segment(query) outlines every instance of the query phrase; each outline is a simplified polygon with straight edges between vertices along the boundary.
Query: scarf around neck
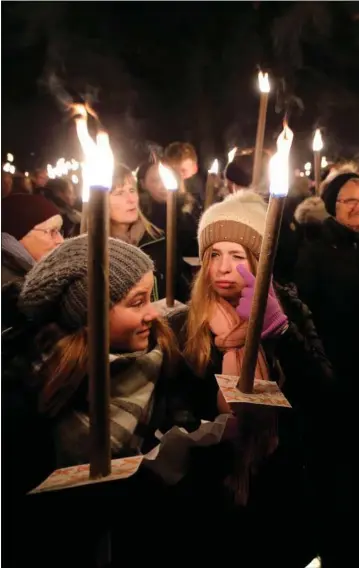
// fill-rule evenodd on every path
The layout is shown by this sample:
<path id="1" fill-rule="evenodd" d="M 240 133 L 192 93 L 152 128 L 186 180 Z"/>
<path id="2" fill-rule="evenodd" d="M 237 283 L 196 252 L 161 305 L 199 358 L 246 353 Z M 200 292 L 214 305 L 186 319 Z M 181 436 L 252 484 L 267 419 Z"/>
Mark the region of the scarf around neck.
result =
<path id="1" fill-rule="evenodd" d="M 220 298 L 217 302 L 214 312 L 210 321 L 210 328 L 215 337 L 214 341 L 217 348 L 224 353 L 222 365 L 222 374 L 229 375 L 240 376 L 243 361 L 244 347 L 249 322 L 241 320 L 235 309 L 227 301 Z M 255 373 L 255 379 L 269 380 L 268 369 L 263 350 L 264 349 L 260 348 Z"/>
<path id="2" fill-rule="evenodd" d="M 161 371 L 163 356 L 161 348 L 157 345 L 151 351 L 119 355 L 110 355 L 110 429 L 112 457 L 121 457 L 135 452 L 139 453 L 146 433 L 146 428 L 151 418 L 153 407 L 155 387 Z M 90 421 L 88 412 L 72 409 L 61 418 L 56 426 L 56 442 L 58 467 L 89 462 L 89 441 Z"/>

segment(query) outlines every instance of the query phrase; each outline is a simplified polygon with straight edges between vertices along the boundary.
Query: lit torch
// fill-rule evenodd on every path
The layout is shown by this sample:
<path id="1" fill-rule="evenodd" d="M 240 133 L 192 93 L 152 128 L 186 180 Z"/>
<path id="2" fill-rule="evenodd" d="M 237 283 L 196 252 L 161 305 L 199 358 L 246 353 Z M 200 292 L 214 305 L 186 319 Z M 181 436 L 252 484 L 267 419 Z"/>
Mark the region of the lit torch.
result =
<path id="1" fill-rule="evenodd" d="M 259 348 L 264 317 L 278 240 L 285 201 L 289 187 L 289 156 L 294 134 L 285 123 L 284 128 L 277 141 L 277 152 L 270 160 L 270 199 L 266 217 L 266 224 L 262 242 L 257 272 L 252 306 L 245 345 L 241 375 L 238 384 L 238 389 L 244 393 L 253 393 L 254 377 Z"/>
<path id="2" fill-rule="evenodd" d="M 176 223 L 176 201 L 178 185 L 178 182 L 172 170 L 161 163 L 159 163 L 159 174 L 167 191 L 167 211 L 166 234 L 166 304 L 168 308 L 174 307 L 175 297 L 174 291 L 175 271 L 175 257 Z"/>
<path id="3" fill-rule="evenodd" d="M 258 118 L 256 140 L 253 169 L 252 180 L 252 184 L 254 187 L 258 185 L 261 179 L 261 174 L 263 151 L 264 138 L 265 132 L 267 111 L 270 88 L 268 73 L 263 73 L 260 71 L 258 75 L 258 80 L 260 92 L 261 93 L 260 100 L 259 114 Z"/>
<path id="4" fill-rule="evenodd" d="M 219 164 L 218 159 L 215 159 L 212 164 L 208 172 L 206 184 L 205 203 L 204 208 L 205 210 L 212 205 L 214 196 L 214 192 L 218 182 Z"/>
<path id="5" fill-rule="evenodd" d="M 323 142 L 321 134 L 320 129 L 316 129 L 313 140 L 314 165 L 315 181 L 315 191 L 317 195 L 319 195 L 319 191 L 321 179 L 321 152 L 323 148 Z"/>
<path id="6" fill-rule="evenodd" d="M 87 111 L 83 105 L 74 105 L 75 118 L 77 132 L 84 156 L 83 172 L 84 186 L 87 192 L 84 197 L 88 202 L 88 286 L 89 291 L 88 304 L 88 337 L 90 396 L 90 427 L 91 443 L 90 478 L 97 478 L 104 477 L 110 474 L 111 470 L 109 415 L 110 384 L 109 373 L 109 262 L 108 254 L 109 216 L 108 197 L 112 184 L 114 160 L 107 133 L 99 130 L 95 142 L 89 134 L 87 126 Z"/>

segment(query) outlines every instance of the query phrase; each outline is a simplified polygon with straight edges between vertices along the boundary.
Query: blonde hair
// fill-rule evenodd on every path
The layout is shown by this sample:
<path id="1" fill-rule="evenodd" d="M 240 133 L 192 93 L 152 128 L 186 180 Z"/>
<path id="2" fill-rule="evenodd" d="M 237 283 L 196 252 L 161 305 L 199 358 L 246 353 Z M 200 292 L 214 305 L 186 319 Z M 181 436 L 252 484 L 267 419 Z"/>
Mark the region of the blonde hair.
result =
<path id="1" fill-rule="evenodd" d="M 45 360 L 37 374 L 36 378 L 40 389 L 39 404 L 40 411 L 54 417 L 69 404 L 71 398 L 79 388 L 88 373 L 88 345 L 87 328 L 82 328 L 72 334 L 57 338 L 49 356 Z M 166 321 L 159 319 L 154 321 L 151 330 L 151 335 L 164 352 L 164 367 L 167 374 L 174 370 L 179 353 L 175 337 Z M 41 344 L 49 346 L 49 340 L 46 329 L 43 329 L 37 342 L 37 347 L 41 350 Z"/>
<path id="2" fill-rule="evenodd" d="M 134 186 L 137 189 L 136 179 L 131 170 L 126 166 L 121 164 L 117 167 L 116 174 L 112 188 L 110 193 L 112 193 L 115 189 L 124 185 L 125 181 L 129 178 L 133 179 L 135 183 Z M 144 228 L 145 232 L 149 234 L 153 239 L 157 239 L 163 236 L 163 231 L 150 222 L 146 216 L 142 212 L 139 206 L 138 207 L 139 218 Z M 110 228 L 112 236 L 116 236 L 115 232 L 116 223 L 113 223 L 111 219 L 111 210 L 110 213 Z M 134 226 L 136 222 L 130 226 L 130 228 Z"/>
<path id="3" fill-rule="evenodd" d="M 209 274 L 210 264 L 213 247 L 211 246 L 205 251 L 202 264 L 200 269 L 194 280 L 192 290 L 186 327 L 186 340 L 184 350 L 184 356 L 198 375 L 203 376 L 209 363 L 211 356 L 211 334 L 209 324 L 217 299 L 217 295 L 211 286 L 209 279 Z M 251 272 L 256 276 L 258 261 L 251 251 L 245 247 L 242 247 L 245 251 Z"/>

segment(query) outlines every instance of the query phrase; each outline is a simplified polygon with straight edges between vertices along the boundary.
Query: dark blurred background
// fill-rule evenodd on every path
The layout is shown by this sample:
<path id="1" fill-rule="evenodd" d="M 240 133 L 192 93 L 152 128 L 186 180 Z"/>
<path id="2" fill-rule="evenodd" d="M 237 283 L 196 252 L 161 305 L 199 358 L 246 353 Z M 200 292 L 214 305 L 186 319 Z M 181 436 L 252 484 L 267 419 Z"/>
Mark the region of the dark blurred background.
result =
<path id="1" fill-rule="evenodd" d="M 15 154 L 17 167 L 26 170 L 56 161 L 59 157 L 79 157 L 79 150 L 74 128 L 49 84 L 61 84 L 69 91 L 84 94 L 91 100 L 109 131 L 116 154 L 134 168 L 155 143 L 163 146 L 174 140 L 190 141 L 195 145 L 205 164 L 215 156 L 223 156 L 232 145 L 245 147 L 254 145 L 258 107 L 257 73 L 260 66 L 270 72 L 272 88 L 269 105 L 266 144 L 270 148 L 281 129 L 283 115 L 287 111 L 295 136 L 293 159 L 298 166 L 311 157 L 312 131 L 321 126 L 325 144 L 324 153 L 331 158 L 359 156 L 359 2 L 134 2 L 2 2 L 2 158 L 8 152 Z"/>

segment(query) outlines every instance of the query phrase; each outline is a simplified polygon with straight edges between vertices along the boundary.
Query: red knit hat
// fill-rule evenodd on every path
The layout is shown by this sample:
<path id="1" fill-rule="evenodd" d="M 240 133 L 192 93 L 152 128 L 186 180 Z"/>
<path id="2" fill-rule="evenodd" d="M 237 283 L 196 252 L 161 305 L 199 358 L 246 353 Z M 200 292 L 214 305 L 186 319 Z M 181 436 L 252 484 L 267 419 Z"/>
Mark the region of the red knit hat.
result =
<path id="1" fill-rule="evenodd" d="M 11 194 L 1 201 L 1 231 L 7 233 L 20 240 L 37 225 L 44 222 L 60 213 L 54 204 L 41 195 Z"/>

